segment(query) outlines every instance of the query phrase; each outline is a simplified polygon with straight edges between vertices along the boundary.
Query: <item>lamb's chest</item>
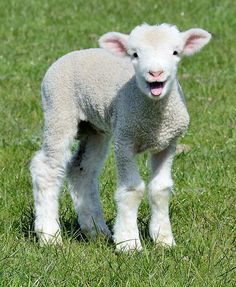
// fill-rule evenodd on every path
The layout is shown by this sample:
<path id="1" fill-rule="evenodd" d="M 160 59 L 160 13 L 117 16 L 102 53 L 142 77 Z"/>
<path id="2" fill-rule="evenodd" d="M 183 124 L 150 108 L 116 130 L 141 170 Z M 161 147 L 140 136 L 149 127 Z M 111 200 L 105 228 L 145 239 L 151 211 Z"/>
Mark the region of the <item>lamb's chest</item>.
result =
<path id="1" fill-rule="evenodd" d="M 172 142 L 177 140 L 177 138 L 181 136 L 187 130 L 189 123 L 189 116 L 186 108 L 184 104 L 181 109 L 172 110 L 169 114 L 164 114 L 160 117 L 154 118 L 149 118 L 144 121 L 140 121 L 139 126 L 137 130 L 135 142 L 135 148 L 137 152 L 142 152 L 147 150 L 152 151 L 160 151 L 166 148 Z"/>

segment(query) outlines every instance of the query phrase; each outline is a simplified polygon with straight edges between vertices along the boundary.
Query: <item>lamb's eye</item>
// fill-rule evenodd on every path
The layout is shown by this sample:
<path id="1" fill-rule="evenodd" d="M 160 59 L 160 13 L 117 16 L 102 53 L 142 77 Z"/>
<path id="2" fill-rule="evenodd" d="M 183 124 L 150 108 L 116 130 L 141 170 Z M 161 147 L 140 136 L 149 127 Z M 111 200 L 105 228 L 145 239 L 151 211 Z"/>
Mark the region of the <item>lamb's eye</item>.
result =
<path id="1" fill-rule="evenodd" d="M 136 58 L 138 58 L 138 54 L 135 52 L 134 54 L 133 52 L 133 57 Z"/>
<path id="2" fill-rule="evenodd" d="M 178 55 L 178 52 L 175 50 L 173 53 L 173 55 Z"/>

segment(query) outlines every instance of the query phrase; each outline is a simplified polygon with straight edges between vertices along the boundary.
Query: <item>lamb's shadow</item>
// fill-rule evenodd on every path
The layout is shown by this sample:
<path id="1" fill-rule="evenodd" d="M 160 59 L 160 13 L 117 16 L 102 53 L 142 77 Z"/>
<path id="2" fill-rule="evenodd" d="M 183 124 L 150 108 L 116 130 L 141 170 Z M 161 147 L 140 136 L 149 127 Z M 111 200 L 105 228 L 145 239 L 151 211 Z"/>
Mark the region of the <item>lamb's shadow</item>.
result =
<path id="1" fill-rule="evenodd" d="M 33 209 L 29 207 L 29 208 L 22 210 L 19 221 L 15 222 L 16 228 L 20 228 L 20 231 L 24 238 L 31 241 L 35 241 L 34 222 L 34 214 Z"/>
<path id="2" fill-rule="evenodd" d="M 79 242 L 87 242 L 91 241 L 91 238 L 89 238 L 82 232 L 76 217 L 72 217 L 66 220 L 63 216 L 60 218 L 62 235 L 63 239 L 75 240 Z M 33 208 L 29 208 L 22 211 L 20 219 L 14 224 L 17 229 L 20 229 L 20 233 L 22 234 L 25 239 L 33 243 L 37 242 L 37 239 L 36 234 L 34 230 L 34 213 Z M 111 219 L 107 221 L 107 225 L 110 230 L 112 230 L 113 223 L 114 219 Z M 113 242 L 111 238 L 107 238 L 106 241 L 108 245 L 113 245 Z"/>

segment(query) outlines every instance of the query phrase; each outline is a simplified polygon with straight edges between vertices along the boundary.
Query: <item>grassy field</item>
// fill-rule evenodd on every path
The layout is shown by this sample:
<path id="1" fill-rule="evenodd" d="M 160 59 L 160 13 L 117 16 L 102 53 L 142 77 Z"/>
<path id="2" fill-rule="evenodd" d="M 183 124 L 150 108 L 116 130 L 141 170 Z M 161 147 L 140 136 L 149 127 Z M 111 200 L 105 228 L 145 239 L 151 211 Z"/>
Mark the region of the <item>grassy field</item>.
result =
<path id="1" fill-rule="evenodd" d="M 217 1 L 213 0 L 186 1 L 122 0 L 117 1 L 105 0 L 72 1 L 52 0 L 44 1 L 34 0 L 0 0 L 0 174 L 0 286 L 218 286 L 236 286 L 235 196 L 236 186 L 236 56 L 235 33 L 236 21 L 234 0 Z M 145 199 L 141 205 L 139 215 L 139 222 L 144 249 L 142 253 L 126 254 L 115 254 L 113 245 L 101 238 L 96 241 L 88 241 L 80 234 L 72 204 L 65 185 L 61 198 L 61 219 L 64 243 L 63 247 L 57 248 L 49 247 L 39 248 L 33 230 L 33 201 L 29 171 L 29 162 L 33 154 L 41 145 L 42 120 L 41 101 L 39 92 L 41 80 L 46 70 L 53 61 L 69 51 L 96 46 L 98 37 L 108 31 L 129 32 L 135 25 L 146 22 L 153 24 L 165 22 L 175 24 L 182 30 L 194 27 L 204 28 L 213 34 L 213 40 L 200 54 L 184 60 L 179 71 L 179 77 L 185 93 L 191 118 L 191 123 L 188 133 L 181 141 L 192 148 L 189 152 L 176 157 L 173 171 L 175 186 L 171 204 L 171 213 L 173 229 L 178 245 L 173 249 L 167 250 L 155 247 L 148 237 L 147 229 L 149 217 L 149 209 Z M 105 216 L 109 226 L 113 225 L 116 212 L 113 197 L 116 184 L 113 152 L 111 152 L 101 176 L 101 193 Z M 149 174 L 146 167 L 147 155 L 143 154 L 138 160 L 143 178 L 147 181 Z"/>

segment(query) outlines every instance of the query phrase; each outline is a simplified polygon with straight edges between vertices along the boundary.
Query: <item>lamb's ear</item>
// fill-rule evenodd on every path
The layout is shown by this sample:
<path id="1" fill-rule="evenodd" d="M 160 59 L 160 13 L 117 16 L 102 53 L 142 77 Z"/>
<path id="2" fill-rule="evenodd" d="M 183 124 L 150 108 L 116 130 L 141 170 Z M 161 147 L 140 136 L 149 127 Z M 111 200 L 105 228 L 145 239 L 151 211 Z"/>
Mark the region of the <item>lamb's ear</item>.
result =
<path id="1" fill-rule="evenodd" d="M 197 29 L 190 29 L 186 31 L 181 33 L 184 41 L 184 47 L 182 53 L 184 55 L 189 56 L 199 51 L 209 42 L 211 38 L 211 34 L 206 31 L 202 29 Z"/>
<path id="2" fill-rule="evenodd" d="M 127 55 L 127 47 L 128 35 L 116 32 L 109 32 L 100 37 L 99 41 L 99 45 L 100 47 L 105 49 L 116 55 L 120 56 L 124 56 Z"/>

